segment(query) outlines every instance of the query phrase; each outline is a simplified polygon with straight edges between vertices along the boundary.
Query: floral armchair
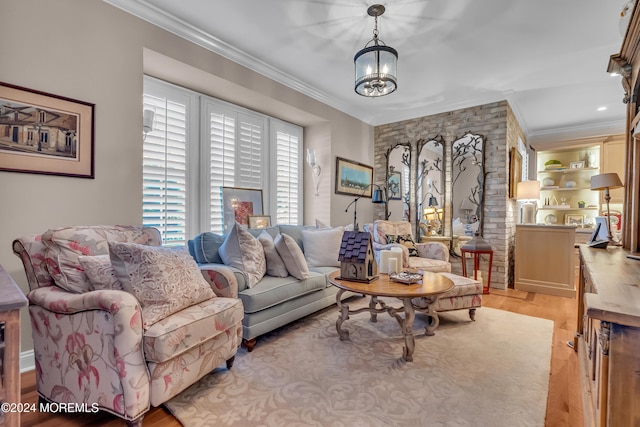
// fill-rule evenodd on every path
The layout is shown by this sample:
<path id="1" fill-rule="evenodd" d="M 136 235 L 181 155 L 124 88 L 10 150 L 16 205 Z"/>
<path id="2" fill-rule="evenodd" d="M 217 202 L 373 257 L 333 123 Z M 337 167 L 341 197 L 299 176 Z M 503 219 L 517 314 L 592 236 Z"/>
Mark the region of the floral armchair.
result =
<path id="1" fill-rule="evenodd" d="M 433 272 L 451 272 L 451 265 L 449 261 L 449 251 L 446 245 L 440 242 L 432 242 L 416 243 L 413 238 L 413 231 L 410 223 L 405 221 L 397 221 L 377 220 L 370 224 L 365 224 L 365 230 L 371 233 L 373 237 L 373 247 L 377 262 L 380 263 L 380 251 L 394 247 L 400 247 L 402 250 L 402 258 L 403 268 L 418 268 Z"/>
<path id="2" fill-rule="evenodd" d="M 50 230 L 43 234 L 22 237 L 13 241 L 13 250 L 22 259 L 30 289 L 28 294 L 35 358 L 37 388 L 40 398 L 53 402 L 93 404 L 124 419 L 130 425 L 140 425 L 143 416 L 151 406 L 157 406 L 173 397 L 225 361 L 229 369 L 241 340 L 243 311 L 236 289 L 216 289 L 208 272 L 201 272 L 187 251 L 164 249 L 157 229 L 138 226 L 86 226 Z"/>

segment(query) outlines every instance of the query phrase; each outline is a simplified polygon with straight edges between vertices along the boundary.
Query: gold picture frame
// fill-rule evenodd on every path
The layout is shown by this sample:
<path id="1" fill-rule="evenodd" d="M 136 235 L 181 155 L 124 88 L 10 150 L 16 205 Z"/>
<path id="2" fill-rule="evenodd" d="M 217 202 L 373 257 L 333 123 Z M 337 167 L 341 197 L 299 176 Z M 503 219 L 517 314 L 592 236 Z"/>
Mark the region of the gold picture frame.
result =
<path id="1" fill-rule="evenodd" d="M 336 170 L 335 193 L 338 194 L 353 195 L 372 199 L 373 167 L 346 159 L 340 157 L 336 157 Z"/>
<path id="2" fill-rule="evenodd" d="M 94 179 L 94 104 L 0 82 L 0 170 L 14 172 L 42 174 Z"/>
<path id="3" fill-rule="evenodd" d="M 512 199 L 516 198 L 517 184 L 521 181 L 522 171 L 522 156 L 515 147 L 512 147 L 510 151 L 510 160 L 509 183 L 509 198 Z"/>
<path id="4" fill-rule="evenodd" d="M 252 229 L 259 229 L 271 227 L 271 219 L 270 215 L 252 215 L 248 217 L 248 227 Z"/>

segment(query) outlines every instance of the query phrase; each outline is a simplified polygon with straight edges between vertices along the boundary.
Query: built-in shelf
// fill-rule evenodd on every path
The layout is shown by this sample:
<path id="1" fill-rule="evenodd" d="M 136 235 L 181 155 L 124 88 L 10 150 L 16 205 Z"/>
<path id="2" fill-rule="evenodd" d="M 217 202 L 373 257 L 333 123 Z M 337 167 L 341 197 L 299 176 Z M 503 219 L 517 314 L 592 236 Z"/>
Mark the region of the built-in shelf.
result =
<path id="1" fill-rule="evenodd" d="M 538 171 L 538 173 L 555 173 L 562 174 L 579 172 L 588 171 L 597 171 L 600 169 L 598 168 L 563 168 L 561 169 L 550 169 Z"/>
<path id="2" fill-rule="evenodd" d="M 543 191 L 573 191 L 586 190 L 590 190 L 590 188 L 584 187 L 574 187 L 570 188 L 562 187 L 564 188 L 556 187 L 541 187 L 540 190 Z"/>
<path id="3" fill-rule="evenodd" d="M 571 207 L 547 207 L 543 206 L 543 207 L 538 208 L 538 210 L 584 210 L 596 210 L 599 208 L 595 207 L 587 207 L 583 208 Z"/>

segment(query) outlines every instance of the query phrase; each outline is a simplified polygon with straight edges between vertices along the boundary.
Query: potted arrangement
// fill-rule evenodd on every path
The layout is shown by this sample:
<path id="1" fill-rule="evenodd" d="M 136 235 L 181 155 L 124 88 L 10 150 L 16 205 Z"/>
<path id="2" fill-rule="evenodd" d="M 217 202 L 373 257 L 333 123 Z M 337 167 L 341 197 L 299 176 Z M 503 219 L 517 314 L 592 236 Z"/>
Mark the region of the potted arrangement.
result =
<path id="1" fill-rule="evenodd" d="M 586 204 L 586 202 L 584 201 L 578 201 L 578 208 L 584 208 Z"/>

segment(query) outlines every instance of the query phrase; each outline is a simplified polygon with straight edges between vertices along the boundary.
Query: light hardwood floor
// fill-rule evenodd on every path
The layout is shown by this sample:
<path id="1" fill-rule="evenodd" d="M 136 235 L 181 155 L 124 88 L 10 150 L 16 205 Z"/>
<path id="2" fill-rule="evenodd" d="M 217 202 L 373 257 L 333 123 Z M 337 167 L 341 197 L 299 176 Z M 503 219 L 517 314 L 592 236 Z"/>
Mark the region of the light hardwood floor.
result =
<path id="1" fill-rule="evenodd" d="M 550 383 L 545 427 L 583 427 L 583 419 L 579 371 L 577 354 L 567 345 L 567 341 L 573 340 L 576 323 L 577 308 L 575 299 L 526 292 L 509 289 L 505 291 L 493 290 L 490 295 L 483 296 L 483 306 L 554 320 L 554 328 Z M 88 415 L 61 415 L 37 413 L 22 414 L 21 426 L 52 426 L 59 427 L 92 425 L 93 426 L 121 426 L 126 424 L 121 420 L 108 414 Z M 152 409 L 143 419 L 143 426 L 148 427 L 180 427 L 181 425 L 168 411 L 161 407 Z M 35 373 L 33 371 L 22 374 L 22 402 L 37 403 L 37 394 L 35 390 Z M 477 315 L 478 321 L 482 321 L 481 308 Z"/>

